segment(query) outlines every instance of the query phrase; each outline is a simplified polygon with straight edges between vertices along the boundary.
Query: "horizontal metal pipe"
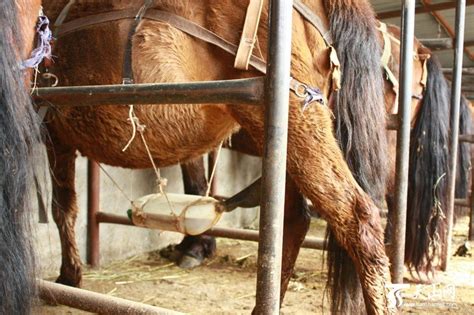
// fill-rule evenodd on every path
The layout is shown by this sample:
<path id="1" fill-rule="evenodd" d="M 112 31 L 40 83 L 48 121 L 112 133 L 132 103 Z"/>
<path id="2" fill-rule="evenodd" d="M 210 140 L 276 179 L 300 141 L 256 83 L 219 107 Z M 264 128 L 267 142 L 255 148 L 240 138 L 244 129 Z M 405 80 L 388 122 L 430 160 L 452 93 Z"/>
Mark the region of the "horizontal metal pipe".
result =
<path id="1" fill-rule="evenodd" d="M 462 75 L 474 75 L 474 67 L 465 67 L 461 69 Z M 453 69 L 451 68 L 442 68 L 443 73 L 447 74 L 451 74 L 453 73 Z"/>
<path id="2" fill-rule="evenodd" d="M 205 235 L 227 238 L 250 241 L 259 241 L 259 234 L 257 231 L 251 230 L 236 229 L 220 227 L 215 227 L 202 234 Z M 101 223 L 120 224 L 122 225 L 135 226 L 131 220 L 127 217 L 103 212 L 97 212 L 97 221 Z M 322 250 L 324 247 L 325 241 L 321 238 L 310 237 L 306 237 L 303 243 L 302 247 L 305 248 L 317 249 Z"/>
<path id="3" fill-rule="evenodd" d="M 89 312 L 103 314 L 168 314 L 166 315 L 183 314 L 182 313 L 162 308 L 123 299 L 85 290 L 75 288 L 46 281 L 38 280 L 37 284 L 40 298 L 48 302 L 64 305 Z"/>
<path id="4" fill-rule="evenodd" d="M 264 77 L 245 79 L 182 83 L 163 83 L 141 84 L 113 85 L 79 86 L 38 88 L 33 90 L 33 99 L 39 104 L 45 105 L 52 104 L 58 106 L 77 106 L 110 105 L 149 104 L 247 104 L 254 105 L 263 104 L 264 90 Z"/>

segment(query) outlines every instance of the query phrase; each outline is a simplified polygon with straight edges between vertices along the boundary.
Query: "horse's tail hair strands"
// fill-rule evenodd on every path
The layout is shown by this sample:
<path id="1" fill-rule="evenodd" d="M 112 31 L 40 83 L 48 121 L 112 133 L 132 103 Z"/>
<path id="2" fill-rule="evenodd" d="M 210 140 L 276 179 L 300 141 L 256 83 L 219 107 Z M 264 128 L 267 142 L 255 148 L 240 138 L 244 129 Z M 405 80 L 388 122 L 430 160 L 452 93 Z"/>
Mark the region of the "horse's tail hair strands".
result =
<path id="1" fill-rule="evenodd" d="M 325 0 L 325 6 L 330 19 L 330 30 L 334 40 L 334 44 L 342 67 L 342 77 L 341 88 L 335 96 L 334 110 L 336 119 L 335 126 L 336 135 L 347 162 L 355 178 L 364 191 L 370 195 L 376 203 L 384 199 L 387 171 L 387 145 L 385 131 L 385 112 L 383 96 L 383 79 L 379 59 L 373 57 L 381 55 L 381 50 L 376 31 L 376 22 L 373 10 L 367 1 Z M 353 264 L 348 254 L 332 239 L 332 233 L 328 233 L 330 247 L 328 253 L 328 286 L 331 297 L 331 309 L 333 313 L 348 314 L 355 314 L 364 310 L 359 280 Z"/>
<path id="2" fill-rule="evenodd" d="M 439 63 L 434 55 L 427 62 L 428 77 L 422 105 L 415 125 L 411 133 L 408 198 L 407 203 L 407 223 L 405 258 L 405 262 L 410 269 L 418 274 L 421 272 L 429 274 L 434 272 L 435 265 L 440 253 L 439 249 L 446 244 L 446 226 L 445 213 L 447 205 L 447 180 L 449 173 L 448 162 L 450 153 L 448 148 L 449 134 L 450 94 L 450 87 L 443 74 Z M 456 186 L 456 196 L 460 198 L 466 197 L 470 164 L 470 144 L 460 144 L 459 149 Z M 470 134 L 472 122 L 467 104 L 464 97 L 461 102 L 461 110 L 460 133 Z"/>
<path id="3" fill-rule="evenodd" d="M 29 314 L 34 287 L 33 267 L 34 263 L 32 246 L 29 240 L 30 220 L 28 185 L 33 165 L 32 148 L 39 140 L 39 130 L 38 121 L 26 89 L 24 75 L 20 70 L 20 62 L 17 58 L 21 49 L 22 40 L 18 24 L 16 1 L 10 0 L 2 0 L 0 6 L 0 81 L 0 192 L 0 314 Z"/>

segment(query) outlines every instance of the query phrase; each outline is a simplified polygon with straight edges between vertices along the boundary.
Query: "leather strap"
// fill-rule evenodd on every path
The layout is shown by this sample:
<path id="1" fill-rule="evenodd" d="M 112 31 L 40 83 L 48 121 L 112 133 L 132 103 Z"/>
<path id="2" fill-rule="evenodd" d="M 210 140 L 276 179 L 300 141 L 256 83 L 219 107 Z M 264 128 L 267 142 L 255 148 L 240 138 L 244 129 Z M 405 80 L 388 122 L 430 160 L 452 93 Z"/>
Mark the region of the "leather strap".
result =
<path id="1" fill-rule="evenodd" d="M 117 11 L 106 12 L 79 18 L 73 20 L 69 22 L 62 24 L 60 28 L 57 32 L 56 38 L 59 38 L 68 34 L 85 28 L 104 23 L 125 19 L 130 19 L 135 18 L 136 14 L 136 9 L 128 9 Z"/>
<path id="2" fill-rule="evenodd" d="M 312 10 L 299 0 L 293 0 L 293 5 L 296 11 L 300 13 L 303 17 L 317 29 L 325 41 L 328 46 L 332 46 L 333 40 L 330 31 L 324 24 L 318 15 L 314 14 Z"/>
<path id="3" fill-rule="evenodd" d="M 256 41 L 258 28 L 263 6 L 263 0 L 250 0 L 246 15 L 245 21 L 239 46 L 236 55 L 234 66 L 235 68 L 243 70 L 248 70 L 248 67 Z"/>
<path id="4" fill-rule="evenodd" d="M 175 14 L 157 9 L 149 9 L 146 7 L 141 14 L 136 14 L 136 9 L 130 9 L 97 14 L 77 19 L 63 24 L 57 34 L 58 38 L 66 35 L 75 31 L 103 23 L 125 19 L 132 18 L 148 19 L 168 24 L 173 27 L 189 35 L 220 48 L 225 51 L 231 54 L 236 55 L 238 51 L 238 47 L 232 43 L 214 33 L 191 21 Z M 329 45 L 330 54 L 330 58 L 333 74 L 333 89 L 336 90 L 340 88 L 340 82 L 339 61 L 335 49 Z M 251 54 L 248 64 L 263 74 L 266 74 L 266 61 Z M 124 76 L 131 79 L 131 75 L 125 75 L 131 72 L 131 67 L 124 65 Z M 309 9 L 297 0 L 294 2 L 299 5 L 300 10 L 303 8 Z M 328 37 L 323 34 L 318 26 L 317 29 L 322 35 L 328 44 Z M 132 37 L 138 23 L 131 29 L 133 30 Z M 314 20 L 310 23 L 314 25 Z"/>
<path id="5" fill-rule="evenodd" d="M 145 2 L 136 14 L 131 26 L 129 32 L 125 49 L 123 66 L 122 70 L 122 74 L 123 84 L 129 84 L 133 83 L 132 57 L 132 38 L 135 33 L 137 28 L 139 24 L 143 18 L 146 12 L 153 2 L 152 0 L 145 0 Z"/>
<path id="6" fill-rule="evenodd" d="M 191 21 L 174 14 L 164 11 L 152 9 L 147 12 L 145 18 L 166 23 L 182 31 L 187 34 L 197 38 L 218 47 L 231 54 L 236 55 L 238 47 L 214 33 Z M 258 57 L 251 55 L 249 64 L 261 73 L 266 74 L 266 62 Z"/>
<path id="7" fill-rule="evenodd" d="M 330 30 L 325 26 L 320 17 L 316 14 L 300 0 L 293 0 L 293 6 L 296 11 L 303 16 L 303 18 L 315 27 L 321 35 L 329 49 L 329 56 L 331 65 L 332 79 L 332 90 L 337 91 L 341 88 L 341 79 L 340 62 L 338 58 L 337 53 L 335 49 L 332 45 L 333 41 Z"/>
<path id="8" fill-rule="evenodd" d="M 59 30 L 59 28 L 64 22 L 67 17 L 72 6 L 75 4 L 76 0 L 70 0 L 66 5 L 61 11 L 54 23 L 54 26 L 53 35 L 56 39 L 58 35 L 57 33 Z"/>

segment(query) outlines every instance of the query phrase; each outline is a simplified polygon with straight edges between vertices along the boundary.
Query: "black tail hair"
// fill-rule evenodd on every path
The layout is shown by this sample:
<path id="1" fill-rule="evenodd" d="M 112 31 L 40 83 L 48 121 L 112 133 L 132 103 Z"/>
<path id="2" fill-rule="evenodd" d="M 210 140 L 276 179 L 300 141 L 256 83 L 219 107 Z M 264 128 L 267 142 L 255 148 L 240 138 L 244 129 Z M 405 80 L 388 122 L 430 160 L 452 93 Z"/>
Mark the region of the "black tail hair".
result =
<path id="1" fill-rule="evenodd" d="M 409 166 L 406 239 L 405 262 L 412 271 L 429 273 L 433 271 L 433 265 L 441 245 L 445 242 L 445 227 L 444 213 L 447 203 L 447 184 L 449 151 L 448 147 L 449 127 L 449 110 L 450 96 L 449 87 L 436 57 L 432 56 L 427 62 L 428 78 L 419 115 L 411 134 Z"/>
<path id="2" fill-rule="evenodd" d="M 347 162 L 355 178 L 359 184 L 376 202 L 380 202 L 384 198 L 387 170 L 387 147 L 385 129 L 385 111 L 383 95 L 383 79 L 379 59 L 373 57 L 381 55 L 381 50 L 376 31 L 376 22 L 373 11 L 369 3 L 365 1 L 356 2 L 344 0 L 325 0 L 325 6 L 330 18 L 330 29 L 336 50 L 341 63 L 342 73 L 341 89 L 335 96 L 335 123 L 336 135 Z M 354 314 L 364 310 L 360 282 L 353 263 L 346 251 L 337 244 L 332 233 L 327 232 L 328 246 L 327 259 L 329 271 L 327 284 L 331 297 L 331 309 L 333 313 Z"/>
<path id="3" fill-rule="evenodd" d="M 455 197 L 464 199 L 468 197 L 469 187 L 471 168 L 471 144 L 467 142 L 459 142 L 459 146 L 458 155 L 456 177 L 455 193 Z M 472 134 L 472 118 L 468 100 L 463 96 L 461 98 L 460 113 L 460 117 L 459 134 Z"/>
<path id="4" fill-rule="evenodd" d="M 25 78 L 19 67 L 19 61 L 17 57 L 21 48 L 22 39 L 20 37 L 21 32 L 17 27 L 18 23 L 16 3 L 12 0 L 2 0 L 0 4 L 0 128 L 0 193 L 0 314 L 29 314 L 34 289 L 33 264 L 34 260 L 29 231 L 30 225 L 28 189 L 28 184 L 33 166 L 32 148 L 39 140 L 39 131 L 38 122 L 25 86 Z"/>

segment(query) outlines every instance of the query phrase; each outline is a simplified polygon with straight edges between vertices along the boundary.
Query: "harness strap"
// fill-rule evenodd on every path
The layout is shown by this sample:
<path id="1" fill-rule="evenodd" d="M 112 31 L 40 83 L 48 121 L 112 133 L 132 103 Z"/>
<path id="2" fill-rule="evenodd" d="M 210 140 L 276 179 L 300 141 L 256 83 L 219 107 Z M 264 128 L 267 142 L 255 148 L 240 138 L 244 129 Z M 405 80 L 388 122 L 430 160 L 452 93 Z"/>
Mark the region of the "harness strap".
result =
<path id="1" fill-rule="evenodd" d="M 337 92 L 341 87 L 341 77 L 340 62 L 338 58 L 336 50 L 333 46 L 333 39 L 330 31 L 326 26 L 318 15 L 314 14 L 312 10 L 308 7 L 300 0 L 294 0 L 293 5 L 294 9 L 300 14 L 311 24 L 318 30 L 329 49 L 330 50 L 329 55 L 331 65 L 332 79 L 332 89 Z"/>
<path id="2" fill-rule="evenodd" d="M 110 22 L 124 19 L 135 18 L 136 14 L 136 9 L 124 9 L 124 10 L 101 13 L 75 19 L 66 23 L 62 24 L 60 28 L 56 33 L 56 37 L 59 38 L 73 32 L 77 30 L 83 29 L 95 25 Z"/>
<path id="3" fill-rule="evenodd" d="M 213 45 L 233 55 L 237 55 L 238 47 L 211 31 L 187 19 L 172 13 L 156 9 L 148 9 L 142 11 L 141 19 L 148 19 L 167 24 L 189 35 L 199 39 L 205 42 Z M 57 34 L 58 38 L 75 31 L 99 24 L 130 18 L 135 18 L 137 15 L 135 9 L 126 9 L 128 10 L 115 11 L 103 13 L 76 19 L 70 22 L 63 24 Z M 266 74 L 266 61 L 254 55 L 250 55 L 249 65 L 262 74 Z M 296 93 L 300 98 L 303 93 L 305 98 L 309 94 L 309 88 L 302 89 L 300 93 Z M 336 52 L 331 50 L 332 59 L 338 62 Z M 292 77 L 292 81 L 302 84 Z M 289 88 L 295 93 L 293 85 Z"/>
<path id="4" fill-rule="evenodd" d="M 169 24 L 169 25 L 182 31 L 187 34 L 219 47 L 229 53 L 235 55 L 237 51 L 237 46 L 233 44 L 214 33 L 193 22 L 172 13 L 155 9 L 148 9 L 141 18 L 148 19 Z M 80 18 L 74 20 L 63 24 L 57 34 L 58 39 L 59 38 L 75 31 L 96 25 L 108 22 L 136 17 L 136 9 L 127 9 L 125 10 L 107 12 Z M 266 73 L 266 64 L 264 60 L 252 55 L 249 64 L 261 73 Z"/>
<path id="5" fill-rule="evenodd" d="M 250 0 L 245 19 L 244 25 L 240 42 L 236 55 L 234 66 L 235 68 L 243 70 L 248 70 L 248 67 L 254 46 L 256 42 L 258 27 L 262 11 L 263 5 L 263 0 Z"/>
<path id="6" fill-rule="evenodd" d="M 63 24 L 68 15 L 71 8 L 75 3 L 76 0 L 69 0 L 69 1 L 66 5 L 61 11 L 54 23 L 54 27 L 53 36 L 56 37 L 58 36 L 59 27 Z"/>
<path id="7" fill-rule="evenodd" d="M 331 47 L 333 43 L 333 39 L 329 30 L 322 21 L 318 15 L 314 14 L 312 10 L 299 0 L 294 0 L 293 5 L 296 11 L 300 13 L 305 19 L 317 29 L 322 36 L 327 45 Z"/>
<path id="8" fill-rule="evenodd" d="M 125 49 L 124 60 L 122 71 L 122 78 L 124 84 L 129 84 L 133 83 L 132 57 L 132 38 L 135 33 L 137 28 L 139 24 L 143 18 L 147 10 L 153 2 L 152 0 L 146 0 L 143 5 L 136 14 L 131 26 L 129 32 Z"/>

